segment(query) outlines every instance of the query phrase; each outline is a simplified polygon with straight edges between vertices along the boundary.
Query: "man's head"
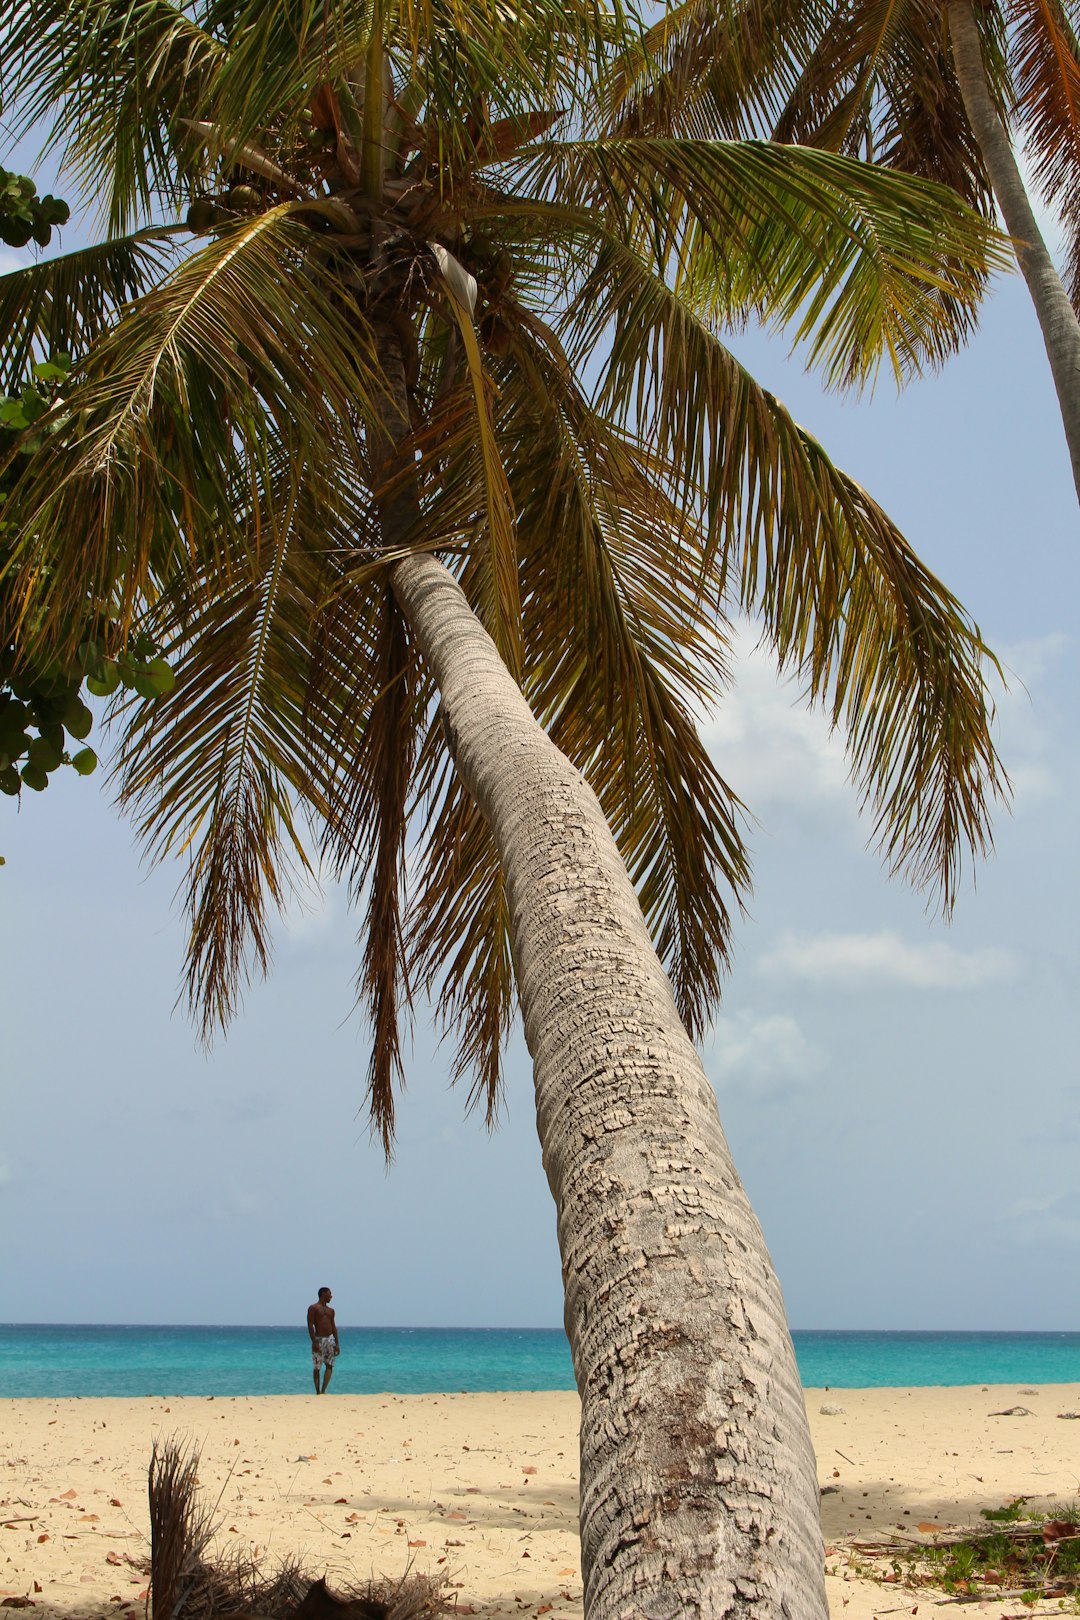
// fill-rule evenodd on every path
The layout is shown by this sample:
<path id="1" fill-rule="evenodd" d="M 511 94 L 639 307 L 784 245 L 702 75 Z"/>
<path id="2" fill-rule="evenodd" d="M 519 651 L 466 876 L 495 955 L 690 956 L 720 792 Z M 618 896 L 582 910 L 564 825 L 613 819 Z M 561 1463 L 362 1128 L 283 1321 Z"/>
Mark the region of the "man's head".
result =
<path id="1" fill-rule="evenodd" d="M 324 1304 L 329 1303 L 332 1298 L 332 1290 L 328 1287 L 320 1287 L 318 1291 L 318 1297 L 320 1302 Z"/>

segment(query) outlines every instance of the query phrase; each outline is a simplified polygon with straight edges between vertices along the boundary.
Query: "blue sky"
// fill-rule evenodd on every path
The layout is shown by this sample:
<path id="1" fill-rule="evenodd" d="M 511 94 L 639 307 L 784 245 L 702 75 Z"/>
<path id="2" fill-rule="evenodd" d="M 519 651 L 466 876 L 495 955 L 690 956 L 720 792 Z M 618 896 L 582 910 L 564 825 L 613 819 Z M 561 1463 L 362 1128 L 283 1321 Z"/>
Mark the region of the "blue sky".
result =
<path id="1" fill-rule="evenodd" d="M 1016 795 L 996 819 L 996 854 L 966 881 L 951 925 L 881 869 L 845 774 L 842 744 L 781 685 L 744 626 L 736 689 L 705 724 L 720 769 L 752 809 L 755 888 L 719 1021 L 703 1050 L 733 1150 L 772 1247 L 794 1327 L 1076 1328 L 1080 1230 L 1077 974 L 1078 620 L 1080 553 L 1075 495 L 1041 342 L 1018 276 L 998 281 L 971 348 L 899 398 L 884 379 L 873 399 L 826 398 L 779 341 L 744 334 L 732 346 L 894 515 L 929 565 L 959 594 L 1010 671 L 1008 691 L 998 693 L 998 740 Z M 275 1323 L 301 1319 L 316 1284 L 330 1282 L 344 1323 L 555 1326 L 562 1317 L 554 1213 L 539 1161 L 526 1053 L 515 1043 L 501 1125 L 492 1137 L 447 1082 L 449 1063 L 421 1009 L 410 1058 L 396 1161 L 388 1173 L 361 1117 L 367 1031 L 351 1010 L 356 922 L 333 891 L 285 919 L 270 982 L 254 988 L 229 1038 L 204 1054 L 177 1000 L 184 934 L 173 903 L 179 869 L 148 872 L 101 784 L 64 771 L 45 795 L 0 803 L 0 994 L 5 1056 L 0 1112 L 0 1320 Z"/>

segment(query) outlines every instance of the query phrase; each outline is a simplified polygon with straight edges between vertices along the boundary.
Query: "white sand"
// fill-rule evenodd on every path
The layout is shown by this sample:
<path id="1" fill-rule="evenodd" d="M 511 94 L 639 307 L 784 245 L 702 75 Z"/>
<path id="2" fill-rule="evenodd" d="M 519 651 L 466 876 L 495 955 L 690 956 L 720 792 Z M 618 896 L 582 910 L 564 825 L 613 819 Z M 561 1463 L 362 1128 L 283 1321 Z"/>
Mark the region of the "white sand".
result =
<path id="1" fill-rule="evenodd" d="M 576 1526 L 577 1398 L 571 1393 L 339 1397 L 326 1396 L 41 1400 L 0 1400 L 0 1596 L 32 1597 L 38 1620 L 114 1613 L 126 1620 L 141 1620 L 147 1540 L 146 1469 L 154 1436 L 183 1435 L 200 1444 L 200 1483 L 219 1504 L 220 1541 L 270 1559 L 299 1553 L 308 1569 L 338 1580 L 401 1575 L 408 1566 L 450 1577 L 462 1612 L 495 1617 L 546 1614 L 553 1620 L 574 1620 L 582 1612 Z M 852 1620 L 940 1606 L 924 1590 L 914 1595 L 853 1576 L 847 1553 L 849 1539 L 932 1522 L 951 1525 L 979 1522 L 979 1509 L 1022 1495 L 1063 1504 L 1080 1496 L 1080 1423 L 1059 1419 L 1057 1412 L 1080 1409 L 1080 1385 L 906 1390 L 808 1391 L 807 1402 L 818 1455 L 831 1613 Z M 1031 1409 L 1028 1417 L 993 1417 L 995 1411 L 1018 1405 Z M 822 1405 L 843 1407 L 842 1414 L 821 1415 Z"/>

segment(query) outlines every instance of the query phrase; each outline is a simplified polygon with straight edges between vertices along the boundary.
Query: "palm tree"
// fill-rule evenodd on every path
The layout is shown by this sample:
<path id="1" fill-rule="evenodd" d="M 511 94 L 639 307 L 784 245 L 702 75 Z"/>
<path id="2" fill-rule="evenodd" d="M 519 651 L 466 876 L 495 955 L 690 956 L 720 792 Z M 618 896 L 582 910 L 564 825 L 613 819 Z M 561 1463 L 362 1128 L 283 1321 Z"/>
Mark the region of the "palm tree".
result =
<path id="1" fill-rule="evenodd" d="M 765 132 L 772 139 L 865 156 L 884 167 L 951 185 L 970 205 L 992 218 L 995 198 L 1035 308 L 1055 385 L 1078 497 L 1080 493 L 1080 94 L 1080 53 L 1073 11 L 1059 0 L 947 0 L 943 8 L 920 0 L 791 6 L 784 0 L 756 0 L 734 7 L 711 0 L 685 0 L 653 27 L 619 77 L 615 125 L 653 131 Z M 1034 180 L 1047 205 L 1057 205 L 1066 234 L 1068 259 L 1064 285 L 1043 238 L 1013 146 L 1018 137 L 1026 144 Z"/>
<path id="2" fill-rule="evenodd" d="M 390 1141 L 400 1016 L 423 987 L 459 1033 L 458 1068 L 492 1107 L 515 997 L 534 1062 L 538 1124 L 558 1218 L 569 1335 L 582 1402 L 581 1523 L 586 1611 L 591 1618 L 765 1611 L 808 1620 L 825 1615 L 815 1469 L 778 1282 L 730 1156 L 694 1041 L 715 1008 L 728 937 L 728 897 L 748 883 L 739 804 L 700 744 L 692 715 L 725 686 L 729 610 L 757 612 L 777 655 L 848 734 L 852 767 L 889 862 L 952 898 L 964 853 L 986 845 L 988 803 L 999 788 L 977 630 L 873 501 L 730 355 L 717 331 L 748 306 L 798 323 L 827 374 L 861 376 L 885 353 L 901 373 L 941 357 L 964 335 L 994 245 L 984 225 L 944 190 L 828 154 L 706 141 L 599 137 L 595 125 L 611 73 L 633 36 L 625 19 L 583 0 L 318 6 L 313 0 L 37 0 L 20 8 L 7 53 L 25 119 L 48 118 L 83 182 L 103 198 L 119 254 L 140 284 L 123 295 L 81 254 L 0 281 L 0 324 L 9 354 L 63 337 L 82 357 L 13 501 L 18 591 L 39 638 L 62 637 L 70 601 L 101 603 L 100 624 L 81 650 L 89 664 L 146 625 L 169 650 L 176 692 L 125 712 L 121 788 L 152 856 L 186 855 L 190 999 L 207 1029 L 229 1020 L 249 975 L 268 964 L 270 915 L 315 851 L 365 908 L 359 985 L 374 1027 L 369 1092 L 374 1121 Z M 161 269 L 162 231 L 183 206 L 200 240 Z M 153 244 L 118 234 L 151 220 Z"/>

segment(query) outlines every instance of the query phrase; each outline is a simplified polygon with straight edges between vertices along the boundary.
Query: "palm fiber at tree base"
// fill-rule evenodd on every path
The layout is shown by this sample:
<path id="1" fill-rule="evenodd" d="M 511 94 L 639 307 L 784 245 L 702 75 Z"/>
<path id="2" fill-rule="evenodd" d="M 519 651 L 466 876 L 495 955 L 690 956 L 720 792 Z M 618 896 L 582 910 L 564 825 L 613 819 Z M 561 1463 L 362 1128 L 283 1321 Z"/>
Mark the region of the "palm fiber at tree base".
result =
<path id="1" fill-rule="evenodd" d="M 446 1610 L 439 1581 L 407 1574 L 398 1581 L 376 1581 L 332 1594 L 322 1577 L 312 1578 L 295 1562 L 281 1562 L 271 1574 L 238 1550 L 232 1558 L 212 1562 L 207 1556 L 214 1529 L 214 1511 L 198 1498 L 198 1449 L 174 1438 L 154 1443 L 149 1470 L 149 1505 L 151 1536 L 151 1563 L 148 1612 L 152 1620 L 417 1620 Z"/>

